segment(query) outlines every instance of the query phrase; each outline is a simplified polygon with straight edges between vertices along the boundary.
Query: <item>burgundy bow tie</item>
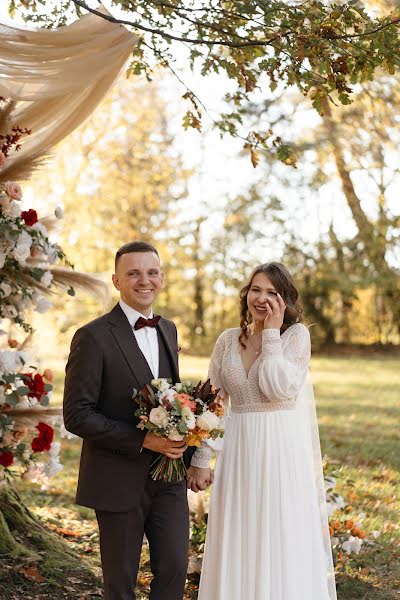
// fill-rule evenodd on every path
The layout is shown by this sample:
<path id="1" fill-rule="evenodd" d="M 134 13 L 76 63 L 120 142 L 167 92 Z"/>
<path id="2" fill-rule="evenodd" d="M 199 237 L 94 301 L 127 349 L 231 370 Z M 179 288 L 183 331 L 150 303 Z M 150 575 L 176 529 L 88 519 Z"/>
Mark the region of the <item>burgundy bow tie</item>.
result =
<path id="1" fill-rule="evenodd" d="M 156 327 L 161 317 L 159 316 L 154 316 L 153 318 L 147 319 L 140 317 L 139 318 L 136 322 L 134 326 L 134 330 L 138 330 L 144 327 Z"/>

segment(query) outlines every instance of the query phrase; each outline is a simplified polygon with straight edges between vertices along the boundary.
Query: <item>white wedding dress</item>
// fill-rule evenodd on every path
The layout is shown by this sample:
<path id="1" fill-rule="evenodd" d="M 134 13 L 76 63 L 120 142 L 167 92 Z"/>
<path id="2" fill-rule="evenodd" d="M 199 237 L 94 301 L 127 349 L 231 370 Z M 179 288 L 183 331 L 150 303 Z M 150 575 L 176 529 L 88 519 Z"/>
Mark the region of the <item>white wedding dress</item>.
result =
<path id="1" fill-rule="evenodd" d="M 241 359 L 238 328 L 226 330 L 218 339 L 212 356 L 209 375 L 212 383 L 220 387 L 225 397 L 230 398 L 231 412 L 226 420 L 226 431 L 217 462 L 211 500 L 206 542 L 198 600 L 336 600 L 336 594 L 328 526 L 318 431 L 312 387 L 307 381 L 310 356 L 310 337 L 307 327 L 296 323 L 280 335 L 279 330 L 264 330 L 263 335 L 262 355 L 254 362 L 247 376 Z M 202 467 L 208 466 L 212 443 L 197 449 L 191 464 Z"/>

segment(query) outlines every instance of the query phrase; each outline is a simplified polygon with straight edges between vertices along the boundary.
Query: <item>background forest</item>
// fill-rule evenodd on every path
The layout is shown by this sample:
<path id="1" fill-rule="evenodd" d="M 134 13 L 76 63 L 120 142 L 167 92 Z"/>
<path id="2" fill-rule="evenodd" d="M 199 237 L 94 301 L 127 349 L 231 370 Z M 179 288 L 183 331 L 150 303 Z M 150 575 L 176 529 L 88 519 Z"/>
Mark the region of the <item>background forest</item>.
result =
<path id="1" fill-rule="evenodd" d="M 177 321 L 185 350 L 207 354 L 220 330 L 237 322 L 237 293 L 254 265 L 276 259 L 288 264 L 300 287 L 308 323 L 313 327 L 313 342 L 319 346 L 336 344 L 395 345 L 400 342 L 399 249 L 400 216 L 397 193 L 399 178 L 397 151 L 400 140 L 398 118 L 400 100 L 397 77 L 384 74 L 358 94 L 357 102 L 321 119 L 306 101 L 293 92 L 277 92 L 243 109 L 243 119 L 273 125 L 286 138 L 291 137 L 297 158 L 296 170 L 268 157 L 263 156 L 255 170 L 237 142 L 220 141 L 215 133 L 182 132 L 176 114 L 181 106 L 175 81 L 160 75 L 151 83 L 123 79 L 84 125 L 59 146 L 47 169 L 31 184 L 35 199 L 47 206 L 63 205 L 66 214 L 60 242 L 77 269 L 100 274 L 105 283 L 110 281 L 115 250 L 129 239 L 152 241 L 159 247 L 168 284 L 160 300 L 160 311 Z M 53 319 L 68 337 L 75 326 L 101 313 L 103 307 L 84 300 L 71 303 L 60 320 L 57 302 Z M 216 155 L 215 147 L 228 150 L 228 159 Z"/>

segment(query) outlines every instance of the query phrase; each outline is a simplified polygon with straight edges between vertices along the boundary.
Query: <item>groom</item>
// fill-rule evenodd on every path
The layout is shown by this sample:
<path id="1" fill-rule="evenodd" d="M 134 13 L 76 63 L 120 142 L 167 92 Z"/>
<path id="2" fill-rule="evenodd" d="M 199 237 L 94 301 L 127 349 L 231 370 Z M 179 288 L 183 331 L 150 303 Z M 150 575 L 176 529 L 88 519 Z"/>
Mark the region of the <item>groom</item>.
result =
<path id="1" fill-rule="evenodd" d="M 131 399 L 134 388 L 139 389 L 154 378 L 170 378 L 175 382 L 179 381 L 177 332 L 174 323 L 162 317 L 152 315 L 152 304 L 163 287 L 164 279 L 157 250 L 148 243 L 132 242 L 121 247 L 116 254 L 113 282 L 120 295 L 120 301 L 110 312 L 80 328 L 74 336 L 66 369 L 64 416 L 66 428 L 83 439 L 77 497 L 77 503 L 95 509 L 99 527 L 101 556 L 106 600 L 133 600 L 144 532 L 149 542 L 151 569 L 154 576 L 151 585 L 150 600 L 182 600 L 187 570 L 189 527 L 186 482 L 153 481 L 149 475 L 150 467 L 158 452 L 174 459 L 182 457 L 186 449 L 185 443 L 166 440 L 137 428 L 138 420 L 134 415 L 135 407 Z"/>

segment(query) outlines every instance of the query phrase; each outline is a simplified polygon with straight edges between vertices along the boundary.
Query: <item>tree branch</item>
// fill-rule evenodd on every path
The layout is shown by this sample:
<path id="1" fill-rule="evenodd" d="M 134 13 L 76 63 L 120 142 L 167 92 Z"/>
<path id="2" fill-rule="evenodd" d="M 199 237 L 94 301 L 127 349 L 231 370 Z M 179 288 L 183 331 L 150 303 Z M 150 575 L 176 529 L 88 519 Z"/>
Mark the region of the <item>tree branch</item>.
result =
<path id="1" fill-rule="evenodd" d="M 210 40 L 202 38 L 192 38 L 170 34 L 160 29 L 152 27 L 148 27 L 136 21 L 131 21 L 123 19 L 118 19 L 110 15 L 104 14 L 99 11 L 88 6 L 84 0 L 71 0 L 75 5 L 110 22 L 123 25 L 127 25 L 146 32 L 158 35 L 168 40 L 186 42 L 194 45 L 221 46 L 234 48 L 261 47 L 269 46 L 282 37 L 287 37 L 296 33 L 293 29 L 283 33 L 279 32 L 273 35 L 271 38 L 262 40 L 245 40 L 232 32 L 231 36 L 242 41 L 234 42 L 227 40 Z M 361 33 L 351 34 L 331 35 L 326 39 L 337 40 L 347 40 L 366 37 L 373 35 L 389 27 L 400 24 L 400 17 L 381 25 L 372 30 Z M 226 35 L 230 35 L 230 33 L 220 29 L 216 26 L 200 21 L 193 20 L 181 13 L 179 7 L 174 7 L 176 13 L 186 20 L 201 28 L 208 28 L 222 33 Z"/>
<path id="2" fill-rule="evenodd" d="M 122 19 L 118 19 L 110 15 L 104 14 L 97 10 L 90 7 L 82 0 L 71 0 L 74 4 L 101 18 L 113 23 L 131 26 L 137 29 L 154 34 L 173 41 L 179 41 L 197 45 L 218 46 L 222 46 L 235 48 L 256 47 L 260 46 L 263 47 L 271 45 L 277 40 L 283 37 L 287 37 L 295 31 L 290 31 L 283 33 L 278 33 L 266 40 L 248 40 L 237 43 L 223 40 L 208 40 L 201 38 L 188 38 L 184 36 L 176 36 L 159 29 L 146 26 L 134 21 L 130 21 Z M 244 39 L 239 36 L 235 36 L 239 39 Z M 199 26 L 203 25 L 199 21 Z"/>
<path id="3" fill-rule="evenodd" d="M 363 33 L 353 34 L 345 34 L 337 36 L 329 36 L 329 39 L 350 39 L 366 37 L 374 34 L 393 25 L 397 25 L 400 24 L 400 17 L 392 20 L 390 22 L 382 24 L 382 25 L 372 30 Z"/>

